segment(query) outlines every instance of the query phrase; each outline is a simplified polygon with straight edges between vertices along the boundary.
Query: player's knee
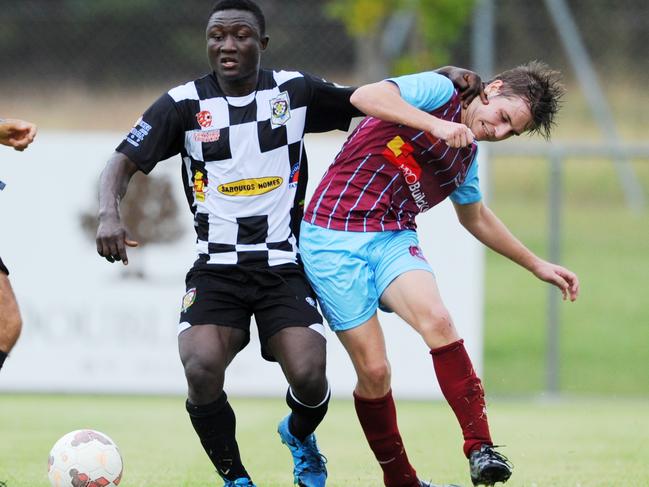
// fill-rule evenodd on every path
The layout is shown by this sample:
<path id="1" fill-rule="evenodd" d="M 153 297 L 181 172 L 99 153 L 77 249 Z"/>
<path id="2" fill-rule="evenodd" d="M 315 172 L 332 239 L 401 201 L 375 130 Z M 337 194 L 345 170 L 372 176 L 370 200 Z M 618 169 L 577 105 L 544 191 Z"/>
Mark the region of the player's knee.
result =
<path id="1" fill-rule="evenodd" d="M 0 317 L 0 328 L 2 329 L 2 333 L 0 336 L 0 349 L 6 353 L 10 352 L 19 338 L 22 328 L 22 319 L 18 307 L 14 305 L 15 306 L 3 307 L 0 310 L 0 314 L 4 315 Z"/>
<path id="2" fill-rule="evenodd" d="M 207 395 L 211 396 L 220 394 L 223 388 L 224 368 L 219 366 L 218 362 L 201 360 L 200 358 L 192 358 L 185 361 L 184 366 L 185 374 L 189 389 L 198 395 L 202 396 Z"/>
<path id="3" fill-rule="evenodd" d="M 326 388 L 327 384 L 326 373 L 326 366 L 324 358 L 313 357 L 309 361 L 303 362 L 301 366 L 292 368 L 287 374 L 287 379 L 293 390 L 301 397 L 310 397 Z"/>
<path id="4" fill-rule="evenodd" d="M 391 372 L 389 363 L 386 359 L 379 361 L 374 361 L 364 364 L 359 371 L 359 381 L 366 387 L 374 389 L 380 389 L 382 390 L 389 386 L 391 379 Z"/>
<path id="5" fill-rule="evenodd" d="M 422 311 L 419 317 L 419 321 L 417 327 L 421 335 L 429 345 L 433 344 L 438 345 L 453 341 L 457 339 L 457 334 L 451 317 L 447 309 L 442 306 L 431 306 Z"/>

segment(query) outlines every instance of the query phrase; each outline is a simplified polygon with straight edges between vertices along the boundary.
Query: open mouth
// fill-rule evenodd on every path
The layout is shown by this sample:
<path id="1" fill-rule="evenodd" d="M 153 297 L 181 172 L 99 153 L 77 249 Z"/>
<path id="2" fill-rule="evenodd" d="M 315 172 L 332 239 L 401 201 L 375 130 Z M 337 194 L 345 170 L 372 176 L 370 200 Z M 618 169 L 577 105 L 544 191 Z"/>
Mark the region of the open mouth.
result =
<path id="1" fill-rule="evenodd" d="M 493 138 L 493 134 L 488 130 L 484 122 L 482 120 L 481 122 L 481 126 L 483 134 L 483 137 L 486 139 L 491 139 Z"/>
<path id="2" fill-rule="evenodd" d="M 221 66 L 225 69 L 230 69 L 235 68 L 238 64 L 237 60 L 233 58 L 229 58 L 225 57 L 227 58 L 221 58 L 220 62 Z"/>

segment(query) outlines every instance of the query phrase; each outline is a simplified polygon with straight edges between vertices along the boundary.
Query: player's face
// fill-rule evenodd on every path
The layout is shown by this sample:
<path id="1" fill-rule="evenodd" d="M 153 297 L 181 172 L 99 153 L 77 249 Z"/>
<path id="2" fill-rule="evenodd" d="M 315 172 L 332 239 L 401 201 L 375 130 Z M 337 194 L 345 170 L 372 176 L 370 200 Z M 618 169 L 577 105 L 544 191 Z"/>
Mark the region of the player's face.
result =
<path id="1" fill-rule="evenodd" d="M 214 70 L 222 88 L 227 92 L 228 90 L 243 91 L 243 93 L 230 93 L 244 95 L 254 90 L 260 65 L 261 52 L 265 49 L 269 38 L 261 36 L 257 20 L 252 12 L 237 10 L 224 10 L 214 13 L 209 19 L 206 31 L 207 39 L 207 51 L 210 64 Z"/>
<path id="2" fill-rule="evenodd" d="M 532 122 L 532 116 L 529 106 L 522 98 L 515 96 L 505 96 L 500 93 L 501 81 L 497 80 L 486 87 L 485 91 L 489 98 L 489 105 L 484 105 L 477 97 L 466 110 L 463 121 L 472 131 L 477 140 L 494 141 L 504 140 L 514 135 L 519 135 L 528 130 Z"/>

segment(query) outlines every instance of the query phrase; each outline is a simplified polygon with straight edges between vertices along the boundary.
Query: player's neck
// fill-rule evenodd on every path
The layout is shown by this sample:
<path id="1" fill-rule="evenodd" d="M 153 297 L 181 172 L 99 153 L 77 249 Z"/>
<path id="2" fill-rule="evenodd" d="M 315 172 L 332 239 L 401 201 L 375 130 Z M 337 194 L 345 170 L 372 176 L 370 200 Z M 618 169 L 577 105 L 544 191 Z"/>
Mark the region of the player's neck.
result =
<path id="1" fill-rule="evenodd" d="M 235 79 L 236 80 L 220 78 L 216 74 L 215 76 L 222 91 L 225 96 L 238 97 L 245 96 L 255 91 L 257 86 L 259 73 L 255 73 L 245 78 Z"/>
<path id="2" fill-rule="evenodd" d="M 461 109 L 461 114 L 460 123 L 469 126 L 472 119 L 473 119 L 474 111 L 472 107 L 473 103 L 480 98 L 476 98 L 470 103 L 468 107 L 465 108 L 463 105 Z"/>

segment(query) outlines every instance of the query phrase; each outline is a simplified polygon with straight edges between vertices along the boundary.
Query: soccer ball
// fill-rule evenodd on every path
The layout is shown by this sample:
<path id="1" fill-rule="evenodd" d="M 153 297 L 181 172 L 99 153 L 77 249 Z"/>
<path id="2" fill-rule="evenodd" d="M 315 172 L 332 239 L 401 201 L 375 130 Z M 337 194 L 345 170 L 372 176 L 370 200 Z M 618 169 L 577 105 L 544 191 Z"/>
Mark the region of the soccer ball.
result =
<path id="1" fill-rule="evenodd" d="M 118 486 L 121 480 L 123 467 L 122 459 L 117 446 L 108 436 L 97 431 L 87 429 L 73 431 L 65 435 L 56 442 L 50 452 L 48 462 L 48 477 L 53 487 L 101 487 Z"/>

